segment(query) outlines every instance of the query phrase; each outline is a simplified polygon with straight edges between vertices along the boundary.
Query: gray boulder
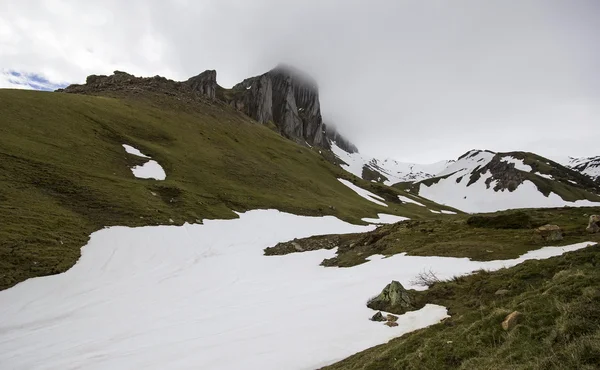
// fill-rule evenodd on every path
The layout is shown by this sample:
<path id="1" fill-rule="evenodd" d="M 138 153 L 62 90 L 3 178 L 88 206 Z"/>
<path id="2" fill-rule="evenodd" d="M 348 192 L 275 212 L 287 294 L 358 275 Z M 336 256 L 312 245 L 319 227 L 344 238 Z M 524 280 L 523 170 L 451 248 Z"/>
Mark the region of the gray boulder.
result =
<path id="1" fill-rule="evenodd" d="M 413 309 L 413 300 L 409 292 L 397 281 L 393 281 L 385 287 L 379 295 L 368 301 L 367 306 L 372 309 L 402 314 Z"/>

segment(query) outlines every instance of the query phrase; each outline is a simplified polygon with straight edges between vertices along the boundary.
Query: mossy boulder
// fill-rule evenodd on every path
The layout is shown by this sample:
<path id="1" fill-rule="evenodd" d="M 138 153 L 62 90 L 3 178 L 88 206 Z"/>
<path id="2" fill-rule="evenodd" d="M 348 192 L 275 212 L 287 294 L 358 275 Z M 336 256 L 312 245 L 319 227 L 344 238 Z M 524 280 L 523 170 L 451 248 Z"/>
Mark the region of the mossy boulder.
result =
<path id="1" fill-rule="evenodd" d="M 385 287 L 380 294 L 368 301 L 367 306 L 372 309 L 401 314 L 414 309 L 413 303 L 413 299 L 409 291 L 408 291 L 397 281 L 393 281 Z"/>

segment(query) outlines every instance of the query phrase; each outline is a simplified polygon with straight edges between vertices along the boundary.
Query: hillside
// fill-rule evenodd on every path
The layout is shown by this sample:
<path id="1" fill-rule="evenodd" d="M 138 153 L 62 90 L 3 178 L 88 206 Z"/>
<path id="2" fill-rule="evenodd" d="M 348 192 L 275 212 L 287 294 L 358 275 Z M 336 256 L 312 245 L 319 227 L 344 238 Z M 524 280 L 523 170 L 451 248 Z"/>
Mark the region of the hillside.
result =
<path id="1" fill-rule="evenodd" d="M 94 76 L 87 80 L 105 88 L 93 90 L 83 86 L 71 88 L 87 95 L 10 90 L 0 90 L 0 261 L 0 289 L 5 289 L 27 278 L 63 272 L 75 263 L 91 232 L 112 225 L 134 226 L 198 222 L 205 218 L 235 218 L 235 212 L 259 208 L 272 208 L 304 215 L 333 215 L 357 223 L 364 217 L 376 217 L 377 213 L 396 214 L 413 218 L 428 217 L 427 210 L 402 203 L 397 197 L 400 192 L 380 185 L 363 182 L 327 162 L 317 152 L 286 139 L 265 125 L 261 125 L 227 105 L 184 87 L 172 89 L 172 81 L 157 77 L 143 80 L 138 84 L 124 73 L 125 84 L 111 84 Z M 130 167 L 144 164 L 147 159 L 126 153 L 122 144 L 128 144 L 149 156 L 166 172 L 166 180 L 139 179 L 133 176 Z M 360 197 L 336 178 L 349 179 L 383 197 L 389 206 L 384 207 Z"/>
<path id="2" fill-rule="evenodd" d="M 548 159 L 532 153 L 522 152 L 496 153 L 489 151 L 473 150 L 466 153 L 433 177 L 413 183 L 400 183 L 395 186 L 435 201 L 468 212 L 491 212 L 504 209 L 573 206 L 592 206 L 600 204 L 600 186 L 589 177 L 579 172 L 561 165 Z"/>

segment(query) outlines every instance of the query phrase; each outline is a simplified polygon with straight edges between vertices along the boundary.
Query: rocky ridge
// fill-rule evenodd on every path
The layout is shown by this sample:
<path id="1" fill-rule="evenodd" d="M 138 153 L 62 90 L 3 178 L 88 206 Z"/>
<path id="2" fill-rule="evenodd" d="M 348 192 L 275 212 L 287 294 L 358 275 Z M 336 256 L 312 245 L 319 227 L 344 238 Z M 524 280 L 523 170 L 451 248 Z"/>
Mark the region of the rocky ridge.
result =
<path id="1" fill-rule="evenodd" d="M 356 152 L 357 148 L 332 127 L 328 129 L 322 119 L 317 82 L 303 72 L 291 66 L 280 65 L 264 74 L 246 79 L 231 89 L 226 89 L 218 85 L 215 70 L 207 70 L 185 81 L 177 82 L 160 76 L 148 77 L 138 77 L 122 71 L 115 71 L 113 75 L 89 75 L 83 85 L 75 84 L 56 91 L 59 92 L 96 95 L 109 95 L 119 92 L 138 94 L 146 91 L 174 96 L 182 102 L 201 101 L 227 104 L 244 113 L 262 124 L 273 124 L 283 136 L 304 145 L 315 146 L 330 150 L 330 142 L 335 140 L 341 143 L 348 152 Z"/>

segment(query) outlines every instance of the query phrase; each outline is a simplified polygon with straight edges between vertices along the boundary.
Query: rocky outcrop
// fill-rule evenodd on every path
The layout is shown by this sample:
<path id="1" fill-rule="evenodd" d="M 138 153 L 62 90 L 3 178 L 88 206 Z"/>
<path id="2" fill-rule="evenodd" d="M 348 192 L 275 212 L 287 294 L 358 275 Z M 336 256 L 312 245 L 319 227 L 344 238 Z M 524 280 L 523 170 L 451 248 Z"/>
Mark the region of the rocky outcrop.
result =
<path id="1" fill-rule="evenodd" d="M 372 309 L 401 314 L 413 309 L 413 300 L 408 291 L 397 281 L 393 281 L 385 287 L 379 295 L 369 300 L 366 306 Z"/>
<path id="2" fill-rule="evenodd" d="M 138 77 L 117 70 L 111 76 L 97 75 L 89 76 L 84 85 L 71 85 L 56 92 L 121 96 L 125 93 L 136 94 L 145 91 L 173 96 L 184 102 L 199 100 L 221 101 L 230 105 L 261 123 L 266 124 L 273 123 L 282 135 L 301 144 L 321 147 L 326 149 L 330 149 L 330 140 L 334 140 L 349 153 L 357 151 L 356 147 L 336 132 L 329 129 L 329 138 L 322 118 L 317 84 L 312 78 L 299 70 L 287 65 L 281 65 L 264 74 L 247 79 L 227 90 L 217 85 L 216 70 L 207 70 L 183 82 L 178 82 L 158 76 L 146 78 Z"/>
<path id="3" fill-rule="evenodd" d="M 282 135 L 303 144 L 306 143 L 328 149 L 330 146 L 325 133 L 325 127 L 321 115 L 317 84 L 313 79 L 295 68 L 285 65 L 281 65 L 262 75 L 246 79 L 232 88 L 232 94 L 226 100 L 230 104 L 261 123 L 267 123 L 271 121 L 276 125 Z"/>
<path id="4" fill-rule="evenodd" d="M 206 96 L 210 99 L 215 99 L 216 97 L 217 84 L 216 77 L 216 70 L 206 70 L 200 74 L 187 80 L 185 83 L 194 91 L 198 92 L 202 95 Z"/>
<path id="5" fill-rule="evenodd" d="M 116 92 L 121 92 L 135 94 L 145 91 L 159 93 L 176 97 L 182 101 L 192 101 L 202 99 L 214 99 L 216 95 L 216 71 L 209 70 L 184 82 L 178 82 L 159 76 L 150 77 L 146 78 L 142 77 L 137 77 L 128 73 L 120 71 L 114 71 L 113 75 L 108 76 L 102 75 L 92 75 L 88 76 L 84 85 L 73 84 L 63 89 L 56 90 L 59 92 L 85 94 L 89 95 Z"/>

